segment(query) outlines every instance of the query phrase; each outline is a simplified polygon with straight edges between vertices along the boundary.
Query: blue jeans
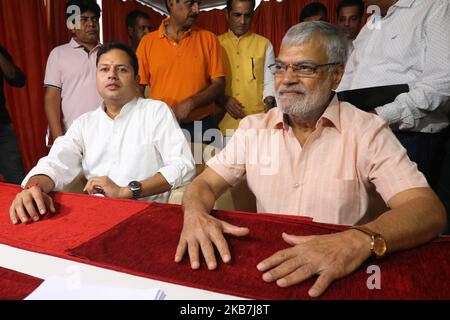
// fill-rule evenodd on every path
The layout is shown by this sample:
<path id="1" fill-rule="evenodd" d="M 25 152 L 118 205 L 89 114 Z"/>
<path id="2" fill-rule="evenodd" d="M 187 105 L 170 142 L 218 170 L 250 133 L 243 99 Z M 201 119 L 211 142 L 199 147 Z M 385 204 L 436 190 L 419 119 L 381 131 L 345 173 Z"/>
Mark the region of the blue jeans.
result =
<path id="1" fill-rule="evenodd" d="M 10 124 L 0 124 L 0 174 L 5 178 L 6 182 L 16 184 L 20 184 L 24 178 L 24 171 L 22 163 L 21 156 L 18 146 L 16 135 Z"/>

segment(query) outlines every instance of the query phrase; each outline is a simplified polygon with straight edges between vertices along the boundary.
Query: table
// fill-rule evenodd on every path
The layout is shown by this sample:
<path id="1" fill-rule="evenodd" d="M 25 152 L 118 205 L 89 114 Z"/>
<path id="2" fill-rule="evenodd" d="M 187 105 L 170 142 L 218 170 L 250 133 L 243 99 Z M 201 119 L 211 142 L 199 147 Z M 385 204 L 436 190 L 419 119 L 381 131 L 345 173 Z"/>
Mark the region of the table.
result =
<path id="1" fill-rule="evenodd" d="M 0 223 L 0 266 L 43 279 L 52 275 L 76 275 L 90 282 L 139 288 L 158 287 L 164 290 L 168 299 L 239 299 L 243 298 L 266 299 L 309 299 L 306 292 L 312 284 L 313 278 L 292 288 L 284 289 L 262 282 L 260 273 L 255 268 L 257 263 L 277 250 L 286 247 L 280 236 L 283 231 L 299 234 L 324 234 L 342 231 L 346 227 L 315 223 L 307 219 L 299 217 L 231 212 L 215 212 L 217 216 L 235 224 L 250 226 L 251 234 L 243 239 L 228 238 L 234 259 L 230 265 L 220 265 L 217 271 L 208 271 L 203 263 L 199 271 L 191 270 L 187 261 L 175 265 L 173 258 L 182 226 L 182 209 L 178 206 L 125 200 L 107 199 L 58 192 L 53 195 L 59 213 L 31 225 L 11 226 L 7 213 L 11 201 L 20 189 L 16 186 L 0 184 L 0 211 L 5 214 Z M 450 239 L 443 237 L 421 247 L 392 255 L 382 261 L 369 261 L 353 274 L 334 283 L 321 299 L 450 299 L 450 258 Z M 382 290 L 372 290 L 367 287 L 368 267 L 378 265 L 382 271 Z"/>

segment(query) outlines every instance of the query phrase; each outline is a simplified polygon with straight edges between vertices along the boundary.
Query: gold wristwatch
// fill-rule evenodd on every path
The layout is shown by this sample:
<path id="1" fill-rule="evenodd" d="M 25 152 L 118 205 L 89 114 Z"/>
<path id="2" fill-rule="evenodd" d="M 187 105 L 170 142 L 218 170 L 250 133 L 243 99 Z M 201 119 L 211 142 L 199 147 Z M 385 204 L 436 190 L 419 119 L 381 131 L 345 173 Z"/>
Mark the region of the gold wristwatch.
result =
<path id="1" fill-rule="evenodd" d="M 360 231 L 370 236 L 371 238 L 371 250 L 373 254 L 377 258 L 381 258 L 386 254 L 387 250 L 387 244 L 384 238 L 379 234 L 374 232 L 368 228 L 364 226 L 355 226 L 352 228 Z"/>

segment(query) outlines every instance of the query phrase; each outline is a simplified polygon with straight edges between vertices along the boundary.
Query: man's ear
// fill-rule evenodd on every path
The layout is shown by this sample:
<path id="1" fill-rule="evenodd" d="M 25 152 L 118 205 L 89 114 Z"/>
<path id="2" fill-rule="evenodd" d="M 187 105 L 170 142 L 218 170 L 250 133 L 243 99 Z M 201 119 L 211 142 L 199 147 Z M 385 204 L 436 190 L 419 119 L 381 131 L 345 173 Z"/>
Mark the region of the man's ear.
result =
<path id="1" fill-rule="evenodd" d="M 342 63 L 334 68 L 332 76 L 333 76 L 333 84 L 332 89 L 335 90 L 336 90 L 340 83 L 342 78 L 345 71 L 345 67 Z"/>

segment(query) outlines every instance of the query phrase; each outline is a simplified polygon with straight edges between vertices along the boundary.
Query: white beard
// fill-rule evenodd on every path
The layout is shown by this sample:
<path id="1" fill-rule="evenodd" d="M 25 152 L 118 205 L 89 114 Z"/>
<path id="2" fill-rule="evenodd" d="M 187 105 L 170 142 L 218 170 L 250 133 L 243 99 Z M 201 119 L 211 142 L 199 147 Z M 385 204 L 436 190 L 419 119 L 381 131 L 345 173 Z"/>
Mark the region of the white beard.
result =
<path id="1" fill-rule="evenodd" d="M 298 86 L 292 87 L 288 89 L 301 91 L 304 95 L 303 97 L 299 96 L 285 96 L 287 97 L 280 96 L 279 92 L 287 88 L 282 86 L 276 91 L 275 95 L 277 106 L 280 107 L 281 111 L 285 114 L 293 117 L 304 123 L 312 123 L 317 121 L 323 113 L 329 103 L 330 96 L 327 94 L 323 94 L 330 92 L 332 84 L 332 78 L 330 75 L 324 82 L 311 93 L 305 93 L 305 91 Z"/>

